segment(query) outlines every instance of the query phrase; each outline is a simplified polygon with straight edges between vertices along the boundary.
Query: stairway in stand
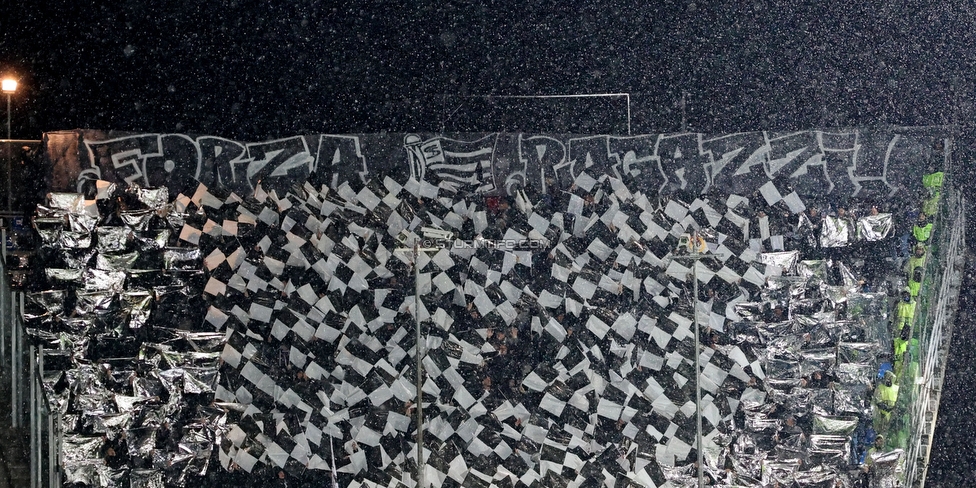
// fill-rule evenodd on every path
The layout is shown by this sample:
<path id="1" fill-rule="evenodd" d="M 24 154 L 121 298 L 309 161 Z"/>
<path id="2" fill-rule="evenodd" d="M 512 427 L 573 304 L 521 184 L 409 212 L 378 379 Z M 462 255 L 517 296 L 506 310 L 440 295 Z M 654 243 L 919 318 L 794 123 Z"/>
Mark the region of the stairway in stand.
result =
<path id="1" fill-rule="evenodd" d="M 14 429 L 11 425 L 10 411 L 9 378 L 4 373 L 3 387 L 0 387 L 0 425 L 0 488 L 31 488 L 31 476 L 28 431 L 22 428 Z"/>

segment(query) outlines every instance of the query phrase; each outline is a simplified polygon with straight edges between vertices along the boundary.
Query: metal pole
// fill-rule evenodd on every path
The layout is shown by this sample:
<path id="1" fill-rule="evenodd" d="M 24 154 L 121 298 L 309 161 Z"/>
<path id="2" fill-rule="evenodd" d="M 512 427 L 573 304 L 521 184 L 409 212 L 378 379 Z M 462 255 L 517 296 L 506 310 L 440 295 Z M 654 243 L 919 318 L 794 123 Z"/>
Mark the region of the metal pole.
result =
<path id="1" fill-rule="evenodd" d="M 7 210 L 12 212 L 12 167 L 10 146 L 11 132 L 11 94 L 7 92 L 7 138 L 5 155 L 6 153 L 7 181 Z"/>
<path id="2" fill-rule="evenodd" d="M 38 457 L 39 461 L 46 460 L 48 479 L 48 485 L 51 486 L 53 467 L 53 456 L 51 456 L 51 438 L 52 434 L 51 425 L 51 421 L 52 413 L 49 406 L 46 402 L 46 397 L 44 393 L 44 379 L 45 375 L 44 356 L 44 348 L 41 344 L 37 350 L 38 373 L 37 377 L 38 389 L 38 413 L 44 415 L 40 415 L 38 431 L 39 436 Z M 47 457 L 43 456 L 44 450 L 43 438 L 47 437 Z M 41 480 L 43 474 L 41 461 L 39 462 L 38 473 L 38 479 Z M 40 480 L 38 486 L 45 486 Z M 47 427 L 45 435 L 44 426 Z"/>
<path id="3" fill-rule="evenodd" d="M 44 369 L 44 350 L 42 345 L 37 347 L 37 377 L 36 375 L 37 406 L 35 415 L 38 417 L 38 465 L 37 469 L 38 487 L 44 486 L 43 480 L 46 469 L 44 461 L 47 460 L 47 465 L 50 465 L 50 459 L 44 455 L 45 451 L 44 439 L 45 437 L 45 427 L 50 417 L 49 405 L 46 404 L 43 387 Z M 48 429 L 48 436 L 51 434 Z"/>
<path id="4" fill-rule="evenodd" d="M 626 98 L 627 108 L 627 131 L 628 135 L 631 135 L 631 112 L 630 93 L 625 94 Z"/>
<path id="5" fill-rule="evenodd" d="M 47 416 L 48 436 L 47 434 L 48 442 L 48 484 L 49 488 L 53 488 L 57 486 L 56 479 L 56 468 L 57 464 L 55 448 L 56 434 L 54 430 L 54 418 L 53 413 L 49 411 Z"/>
<path id="6" fill-rule="evenodd" d="M 415 291 L 415 312 L 416 348 L 416 373 L 417 395 L 416 409 L 417 413 L 417 429 L 416 433 L 417 453 L 417 479 L 419 488 L 426 488 L 424 480 L 423 435 L 423 420 L 422 377 L 422 357 L 421 344 L 422 336 L 421 329 L 420 308 L 421 304 L 420 299 L 419 278 L 420 280 L 420 254 L 419 239 L 414 243 Z"/>
<path id="7" fill-rule="evenodd" d="M 13 428 L 19 427 L 18 416 L 18 386 L 17 382 L 18 376 L 17 351 L 18 347 L 17 334 L 17 327 L 15 321 L 15 302 L 12 290 L 10 293 L 11 302 L 10 317 L 9 317 L 11 344 L 11 367 L 10 371 L 11 375 L 11 423 Z"/>
<path id="8" fill-rule="evenodd" d="M 19 315 L 18 302 L 21 297 L 19 292 L 14 292 L 14 296 L 19 299 L 14 302 L 14 320 L 12 324 L 14 328 L 15 338 L 17 348 L 16 363 L 17 368 L 13 371 L 20 372 L 24 370 L 24 351 L 25 347 L 23 333 L 19 319 Z M 25 383 L 22 374 L 18 374 L 17 389 L 17 406 L 18 426 L 26 428 L 24 414 L 24 404 L 23 399 L 25 395 Z M 21 307 L 24 304 L 20 303 Z"/>
<path id="9" fill-rule="evenodd" d="M 330 445 L 331 465 L 331 488 L 339 488 L 337 483 L 336 470 L 335 456 L 333 444 L 333 438 L 331 434 L 329 436 Z"/>
<path id="10" fill-rule="evenodd" d="M 34 394 L 33 397 L 33 407 L 31 412 L 32 422 L 34 426 L 35 438 L 34 446 L 36 464 L 32 467 L 35 473 L 33 477 L 37 480 L 35 484 L 36 488 L 41 488 L 43 479 L 43 468 L 42 463 L 43 457 L 43 416 L 41 410 L 41 404 L 40 385 L 36 378 L 32 381 Z"/>
<path id="11" fill-rule="evenodd" d="M 36 474 L 39 468 L 38 456 L 39 452 L 38 446 L 37 423 L 37 405 L 36 382 L 34 381 L 35 369 L 35 346 L 31 345 L 29 348 L 29 407 L 30 447 L 30 468 L 32 473 L 31 480 L 31 488 L 37 488 L 38 484 L 38 480 Z"/>
<path id="12" fill-rule="evenodd" d="M 682 90 L 681 107 L 681 131 L 686 133 L 687 129 L 686 106 L 686 96 L 687 92 Z"/>
<path id="13" fill-rule="evenodd" d="M 52 486 L 56 487 L 61 486 L 62 472 L 59 467 L 62 466 L 62 458 L 63 454 L 62 450 L 63 438 L 63 424 L 61 423 L 60 410 L 57 418 L 54 422 L 55 430 L 56 447 L 52 448 L 53 452 L 55 453 L 54 458 L 55 482 Z M 330 436 L 330 452 L 331 450 L 331 434 Z"/>
<path id="14" fill-rule="evenodd" d="M 703 451 L 701 392 L 700 340 L 700 331 L 698 315 L 698 308 L 699 292 L 697 274 L 697 265 L 701 256 L 697 256 L 692 262 L 693 291 L 694 295 L 693 300 L 693 308 L 695 331 L 694 330 L 695 348 L 695 373 L 697 444 L 698 482 L 699 488 L 704 488 Z M 697 246 L 697 233 L 695 236 L 695 246 Z"/>
<path id="15" fill-rule="evenodd" d="M 3 260 L 0 264 L 0 272 L 4 272 L 4 276 L 0 277 L 0 283 L 3 283 L 0 287 L 0 364 L 6 363 L 6 349 L 8 341 L 8 321 L 3 317 L 6 317 L 9 309 L 12 305 L 10 301 L 12 297 L 8 292 L 7 284 L 5 251 L 6 235 L 6 231 L 4 228 L 0 233 L 0 248 L 4 249 L 3 256 Z M 3 374 L 0 374 L 1 379 Z"/>
<path id="16" fill-rule="evenodd" d="M 16 336 L 17 354 L 16 358 L 17 364 L 15 371 L 19 372 L 24 370 L 24 354 L 25 348 L 24 333 L 20 319 L 20 315 L 19 311 L 23 309 L 23 295 L 15 290 L 13 293 L 15 298 L 13 310 L 14 310 L 12 323 Z M 21 427 L 27 427 L 25 423 L 24 400 L 26 383 L 21 373 L 18 379 L 18 422 Z"/>

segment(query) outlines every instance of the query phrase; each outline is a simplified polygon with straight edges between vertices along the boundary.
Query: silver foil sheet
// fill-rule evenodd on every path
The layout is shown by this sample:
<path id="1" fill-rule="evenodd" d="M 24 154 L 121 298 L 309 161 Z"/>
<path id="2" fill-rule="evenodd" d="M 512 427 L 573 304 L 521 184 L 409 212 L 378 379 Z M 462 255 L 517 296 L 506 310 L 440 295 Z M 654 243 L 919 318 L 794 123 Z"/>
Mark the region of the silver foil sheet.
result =
<path id="1" fill-rule="evenodd" d="M 862 217 L 857 220 L 857 233 L 858 239 L 866 241 L 880 241 L 887 237 L 891 234 L 893 227 L 893 221 L 892 214 L 888 213 L 880 213 L 882 214 L 872 215 Z"/>
<path id="2" fill-rule="evenodd" d="M 829 216 L 825 216 L 821 225 L 820 243 L 821 247 L 825 248 L 844 247 L 849 246 L 854 237 L 854 232 L 851 222 L 845 218 Z"/>
<path id="3" fill-rule="evenodd" d="M 65 249 L 87 249 L 92 247 L 93 239 L 90 231 L 73 231 L 63 230 L 58 236 L 57 245 Z"/>
<path id="4" fill-rule="evenodd" d="M 128 211 L 120 211 L 119 216 L 124 223 L 132 230 L 136 232 L 142 232 L 148 230 L 153 218 L 157 213 L 152 210 L 130 210 Z"/>
<path id="5" fill-rule="evenodd" d="M 64 193 L 52 192 L 47 195 L 47 207 L 53 210 L 60 211 L 65 213 L 76 214 L 84 213 L 86 206 L 84 196 L 78 193 Z"/>
<path id="6" fill-rule="evenodd" d="M 794 273 L 800 254 L 798 251 L 787 251 L 781 252 L 760 253 L 760 260 L 763 264 L 776 266 L 780 268 L 784 274 L 790 274 Z"/>
<path id="7" fill-rule="evenodd" d="M 166 248 L 163 252 L 163 257 L 164 269 L 171 270 L 180 270 L 195 271 L 200 269 L 202 264 L 202 255 L 199 248 Z"/>
<path id="8" fill-rule="evenodd" d="M 131 188 L 126 190 L 135 194 L 137 200 L 150 210 L 160 210 L 170 203 L 169 192 L 165 186 L 160 188 Z"/>
<path id="9" fill-rule="evenodd" d="M 100 253 L 115 252 L 126 250 L 132 238 L 133 231 L 130 227 L 124 226 L 119 227 L 109 226 L 100 226 L 96 229 L 97 241 L 97 249 Z"/>
<path id="10" fill-rule="evenodd" d="M 100 253 L 96 255 L 95 266 L 97 269 L 109 271 L 124 271 L 132 269 L 141 255 L 137 252 L 133 251 L 128 253 L 112 253 L 110 254 Z"/>
<path id="11" fill-rule="evenodd" d="M 50 245 L 57 244 L 60 240 L 60 236 L 64 229 L 66 221 L 62 218 L 52 217 L 41 218 L 43 217 L 34 217 L 33 222 L 34 228 L 40 238 L 42 243 Z"/>

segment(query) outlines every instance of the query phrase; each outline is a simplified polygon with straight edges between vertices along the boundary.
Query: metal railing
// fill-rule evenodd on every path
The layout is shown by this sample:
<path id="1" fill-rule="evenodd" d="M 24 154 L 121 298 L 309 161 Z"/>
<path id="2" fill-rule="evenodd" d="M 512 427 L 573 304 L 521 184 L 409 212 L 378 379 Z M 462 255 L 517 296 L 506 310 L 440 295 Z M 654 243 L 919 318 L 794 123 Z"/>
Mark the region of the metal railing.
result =
<path id="1" fill-rule="evenodd" d="M 892 434 L 889 438 L 889 446 L 905 449 L 904 469 L 902 473 L 903 486 L 922 488 L 927 470 L 945 370 L 951 338 L 963 267 L 965 220 L 964 198 L 950 186 L 947 181 L 939 211 L 935 219 L 935 229 L 929 250 L 930 259 L 926 265 L 911 335 L 910 356 L 903 369 L 904 374 L 899 376 L 900 392 L 893 417 Z"/>
<path id="2" fill-rule="evenodd" d="M 8 449 L 3 452 L 8 474 L 16 473 L 19 465 L 27 464 L 31 488 L 56 487 L 61 485 L 60 457 L 60 422 L 51 412 L 44 385 L 44 356 L 42 348 L 28 344 L 22 313 L 24 309 L 24 293 L 12 286 L 6 243 L 7 231 L 0 233 L 3 242 L 0 263 L 0 348 L 0 375 L 2 404 L 0 408 L 10 413 L 0 418 L 0 425 L 8 430 L 12 438 L 4 441 L 5 446 L 26 442 L 27 452 L 23 458 L 15 459 L 9 454 L 16 449 Z"/>
<path id="3" fill-rule="evenodd" d="M 923 487 L 925 479 L 940 400 L 942 383 L 946 366 L 964 265 L 965 233 L 965 202 L 961 195 L 951 189 L 948 194 L 949 200 L 942 210 L 944 218 L 943 234 L 937 243 L 943 246 L 937 266 L 926 270 L 928 275 L 922 287 L 929 286 L 926 291 L 927 300 L 920 309 L 923 313 L 918 316 L 917 331 L 913 336 L 919 342 L 917 359 L 913 357 L 913 363 L 917 363 L 916 380 L 909 390 L 913 401 L 908 424 L 911 428 L 907 453 L 913 461 L 906 475 L 906 486 Z"/>

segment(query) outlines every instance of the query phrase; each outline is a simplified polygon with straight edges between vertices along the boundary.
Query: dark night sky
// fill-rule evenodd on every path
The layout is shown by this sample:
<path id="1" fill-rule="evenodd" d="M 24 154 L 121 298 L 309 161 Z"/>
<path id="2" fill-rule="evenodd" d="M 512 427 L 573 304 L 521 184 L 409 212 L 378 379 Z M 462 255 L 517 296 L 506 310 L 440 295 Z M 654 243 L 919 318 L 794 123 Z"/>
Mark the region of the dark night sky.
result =
<path id="1" fill-rule="evenodd" d="M 16 97 L 16 136 L 36 138 L 44 131 L 77 127 L 203 133 L 251 140 L 299 133 L 431 130 L 536 130 L 586 132 L 626 130 L 623 101 L 615 100 L 518 103 L 463 99 L 462 95 L 507 94 L 515 95 L 626 92 L 632 95 L 634 133 L 679 130 L 681 91 L 688 91 L 688 126 L 701 132 L 875 124 L 942 124 L 956 119 L 956 97 L 967 98 L 973 85 L 973 12 L 926 2 L 871 2 L 874 7 L 813 2 L 780 5 L 770 2 L 644 2 L 636 6 L 617 6 L 605 1 L 562 6 L 554 2 L 374 2 L 364 3 L 221 1 L 158 1 L 134 0 L 101 7 L 57 2 L 26 6 L 5 1 L 0 9 L 0 66 L 17 71 L 28 91 Z"/>
<path id="2" fill-rule="evenodd" d="M 23 2 L 0 0 L 0 70 L 16 73 L 25 88 L 14 97 L 14 138 L 39 138 L 44 131 L 79 128 L 207 134 L 252 141 L 305 133 L 520 130 L 563 132 L 625 132 L 625 106 L 621 100 L 572 100 L 524 102 L 462 98 L 466 95 L 525 95 L 621 92 L 632 94 L 633 133 L 677 131 L 681 127 L 680 93 L 688 92 L 687 119 L 689 129 L 711 132 L 889 124 L 906 125 L 969 123 L 976 76 L 976 13 L 969 2 L 898 1 L 852 2 L 729 2 L 655 1 L 616 5 L 611 2 L 467 2 L 390 2 L 131 0 L 93 6 L 80 2 Z M 964 443 L 940 430 L 929 486 L 955 486 L 951 480 L 968 478 L 975 455 L 967 422 Z M 953 396 L 968 407 L 945 414 L 972 423 L 972 398 Z M 951 370 L 948 381 L 965 384 Z M 969 363 L 957 356 L 951 366 Z"/>

